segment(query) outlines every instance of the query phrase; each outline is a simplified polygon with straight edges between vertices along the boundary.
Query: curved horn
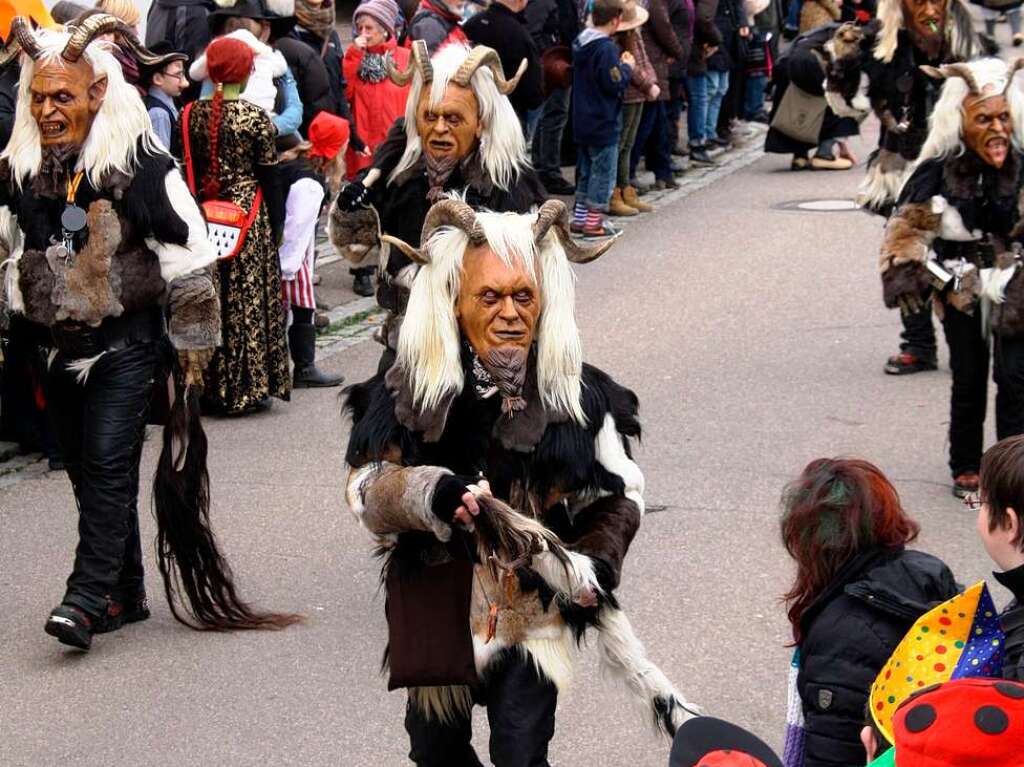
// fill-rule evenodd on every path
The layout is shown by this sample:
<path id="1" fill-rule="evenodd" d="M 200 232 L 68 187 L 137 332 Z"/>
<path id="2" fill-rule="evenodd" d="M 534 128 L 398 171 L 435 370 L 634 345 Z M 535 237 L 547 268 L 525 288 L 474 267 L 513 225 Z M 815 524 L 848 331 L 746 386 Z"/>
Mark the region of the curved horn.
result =
<path id="1" fill-rule="evenodd" d="M 923 72 L 934 79 L 948 79 L 958 77 L 964 80 L 967 84 L 972 95 L 980 95 L 981 91 L 973 72 L 967 64 L 962 63 L 945 64 L 938 68 L 925 65 L 919 67 Z"/>
<path id="2" fill-rule="evenodd" d="M 424 246 L 433 232 L 443 226 L 451 226 L 465 232 L 472 244 L 477 245 L 482 244 L 485 240 L 484 232 L 476 220 L 476 213 L 471 206 L 461 200 L 451 199 L 443 199 L 434 204 L 427 213 L 422 230 L 421 242 Z"/>
<path id="3" fill-rule="evenodd" d="M 451 79 L 456 85 L 468 88 L 472 77 L 479 67 L 486 66 L 491 69 L 498 90 L 502 95 L 507 95 L 515 89 L 526 70 L 528 63 L 526 59 L 522 60 L 515 74 L 510 80 L 506 80 L 499 56 L 495 50 L 486 46 L 477 46 L 472 50 Z"/>
<path id="4" fill-rule="evenodd" d="M 97 36 L 114 32 L 118 33 L 137 61 L 145 66 L 159 63 L 160 57 L 154 55 L 139 41 L 133 29 L 120 19 L 108 14 L 97 14 L 87 18 L 72 28 L 72 33 L 62 53 L 62 58 L 73 63 L 80 59 L 86 48 Z"/>
<path id="5" fill-rule="evenodd" d="M 0 70 L 2 70 L 19 57 L 22 52 L 22 48 L 18 41 L 12 38 L 0 53 Z"/>
<path id="6" fill-rule="evenodd" d="M 20 47 L 22 51 L 28 55 L 34 60 L 39 57 L 41 50 L 28 21 L 23 17 L 18 16 L 13 19 L 11 24 L 10 35 L 11 41 L 8 45 L 15 43 Z"/>
<path id="7" fill-rule="evenodd" d="M 391 53 L 389 52 L 386 64 L 388 76 L 396 85 L 403 86 L 409 84 L 416 70 L 420 71 L 424 84 L 431 83 L 433 76 L 433 72 L 426 41 L 418 40 L 413 42 L 409 67 L 404 71 L 399 70 L 394 61 Z"/>
<path id="8" fill-rule="evenodd" d="M 399 238 L 384 234 L 380 237 L 382 241 L 397 248 L 412 261 L 421 265 L 427 265 L 430 263 L 429 258 L 425 253 L 419 249 L 415 248 Z"/>
<path id="9" fill-rule="evenodd" d="M 568 260 L 574 263 L 588 263 L 594 261 L 608 251 L 614 243 L 618 235 L 592 247 L 581 246 L 572 238 L 569 228 L 569 214 L 568 209 L 562 201 L 552 199 L 545 202 L 538 211 L 536 221 L 533 226 L 534 241 L 538 249 L 552 227 L 555 227 L 556 232 Z"/>

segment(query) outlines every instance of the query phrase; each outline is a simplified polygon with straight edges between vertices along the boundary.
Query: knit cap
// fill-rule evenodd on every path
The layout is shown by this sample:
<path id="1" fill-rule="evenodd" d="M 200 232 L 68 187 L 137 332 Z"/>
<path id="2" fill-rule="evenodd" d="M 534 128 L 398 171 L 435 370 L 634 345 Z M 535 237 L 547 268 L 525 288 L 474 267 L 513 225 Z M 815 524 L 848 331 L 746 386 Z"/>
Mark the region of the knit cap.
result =
<path id="1" fill-rule="evenodd" d="M 355 10 L 354 21 L 361 15 L 368 15 L 380 24 L 387 30 L 391 37 L 395 37 L 395 28 L 400 10 L 395 0 L 366 0 Z"/>

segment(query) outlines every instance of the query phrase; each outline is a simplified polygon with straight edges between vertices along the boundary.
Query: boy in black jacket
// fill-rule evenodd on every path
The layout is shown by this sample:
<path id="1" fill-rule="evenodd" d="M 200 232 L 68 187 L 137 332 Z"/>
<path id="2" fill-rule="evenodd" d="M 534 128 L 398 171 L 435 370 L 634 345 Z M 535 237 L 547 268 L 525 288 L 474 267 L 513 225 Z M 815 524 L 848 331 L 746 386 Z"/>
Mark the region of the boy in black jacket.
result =
<path id="1" fill-rule="evenodd" d="M 1000 617 L 1005 636 L 1003 675 L 1006 679 L 1024 680 L 1024 541 L 1019 510 L 1024 508 L 1024 435 L 1017 435 L 999 441 L 986 452 L 981 461 L 979 495 L 964 498 L 969 507 L 978 509 L 977 529 L 988 554 L 999 567 L 993 574 L 996 580 L 1013 594 L 1014 600 Z"/>
<path id="2" fill-rule="evenodd" d="M 616 235 L 618 231 L 604 220 L 615 184 L 622 98 L 630 79 L 635 60 L 627 50 L 620 53 L 611 36 L 618 31 L 625 5 L 623 0 L 595 0 L 592 10 L 592 26 L 583 31 L 574 42 L 573 111 L 574 134 L 577 145 L 576 200 L 571 230 L 589 240 Z"/>

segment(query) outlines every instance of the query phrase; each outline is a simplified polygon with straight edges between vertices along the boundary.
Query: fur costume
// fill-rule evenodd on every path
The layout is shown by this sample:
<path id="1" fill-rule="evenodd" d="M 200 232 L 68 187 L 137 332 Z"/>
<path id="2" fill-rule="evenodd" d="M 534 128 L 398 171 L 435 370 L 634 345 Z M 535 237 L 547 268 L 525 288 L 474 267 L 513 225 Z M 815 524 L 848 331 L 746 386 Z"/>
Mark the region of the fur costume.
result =
<path id="1" fill-rule="evenodd" d="M 385 583 L 397 577 L 430 579 L 421 570 L 430 563 L 469 559 L 472 588 L 468 618 L 473 668 L 482 680 L 501 651 L 518 648 L 561 690 L 572 676 L 571 645 L 590 626 L 597 627 L 602 665 L 625 683 L 669 733 L 693 712 L 684 699 L 648 659 L 613 594 L 621 578 L 623 560 L 644 513 L 644 476 L 632 458 L 630 441 L 640 437 L 637 397 L 603 372 L 582 362 L 573 308 L 574 288 L 569 260 L 588 261 L 603 251 L 584 252 L 570 240 L 565 205 L 551 201 L 534 215 L 475 213 L 459 200 L 439 202 L 427 217 L 420 250 L 394 243 L 422 266 L 414 281 L 394 362 L 368 381 L 349 388 L 346 409 L 354 421 L 345 460 L 349 466 L 348 504 L 362 524 L 377 538 L 385 555 Z M 523 409 L 508 411 L 492 376 L 482 371 L 455 320 L 452 296 L 458 294 L 463 254 L 473 244 L 486 244 L 508 264 L 520 259 L 543 287 L 543 308 L 523 384 L 513 387 L 526 402 Z M 475 535 L 434 513 L 434 493 L 450 475 L 487 478 L 495 501 L 483 496 Z M 443 720 L 465 712 L 471 699 L 465 680 L 439 680 L 429 689 L 413 685 L 409 696 L 416 706 Z M 586 591 L 597 595 L 597 605 L 584 606 L 578 600 Z M 389 624 L 399 621 L 389 606 Z"/>
<path id="2" fill-rule="evenodd" d="M 924 266 L 934 251 L 936 261 L 957 278 L 939 294 L 940 305 L 944 303 L 971 314 L 982 295 L 998 305 L 1005 300 L 1001 289 L 992 289 L 986 282 L 991 269 L 1003 265 L 1003 288 L 1017 269 L 1017 259 L 1008 256 L 1013 242 L 1020 239 L 1020 193 L 1024 161 L 1021 150 L 1024 133 L 1024 100 L 1019 81 L 1013 79 L 1017 69 L 995 59 L 985 59 L 966 65 L 947 66 L 930 74 L 946 81 L 932 117 L 932 127 L 900 195 L 897 210 L 887 224 L 880 260 L 885 304 L 890 307 L 896 306 L 898 296 L 910 293 L 922 294 L 929 281 Z M 964 146 L 962 135 L 962 104 L 966 95 L 987 88 L 989 92 L 1006 94 L 1014 124 L 1010 152 L 1002 168 L 993 168 Z M 991 313 L 995 331 L 1017 334 L 1015 307 Z M 1000 327 L 1007 318 L 1012 325 Z"/>
<path id="3" fill-rule="evenodd" d="M 904 27 L 902 0 L 880 0 L 876 20 L 865 26 L 856 45 L 851 45 L 851 34 L 846 24 L 840 26 L 831 46 L 825 96 L 837 115 L 864 118 L 870 107 L 882 124 L 878 147 L 869 160 L 867 174 L 858 194 L 858 205 L 885 216 L 891 210 L 910 163 L 916 160 L 927 135 L 929 114 L 938 94 L 938 84 L 918 69 L 923 64 L 936 65 L 967 61 L 987 52 L 992 53 L 991 44 L 974 31 L 969 12 L 961 0 L 948 0 L 944 45 L 937 59 L 931 60 L 915 46 L 911 35 Z"/>
<path id="4" fill-rule="evenodd" d="M 158 561 L 173 614 L 188 625 L 203 629 L 278 628 L 295 621 L 295 616 L 255 612 L 237 597 L 228 567 L 209 528 L 206 447 L 192 375 L 220 342 L 220 307 L 213 277 L 217 253 L 208 241 L 205 221 L 175 163 L 154 135 L 146 109 L 102 35 L 116 33 L 140 64 L 157 61 L 125 24 L 112 16 L 97 14 L 61 31 L 33 30 L 27 20 L 18 17 L 12 25 L 13 45 L 20 47 L 21 71 L 16 114 L 11 138 L 0 158 L 0 239 L 8 256 L 4 278 L 7 308 L 50 330 L 56 354 L 50 374 L 55 379 L 75 371 L 81 390 L 66 395 L 58 410 L 65 433 L 83 433 L 85 418 L 100 417 L 125 426 L 121 436 L 144 428 L 146 409 L 130 409 L 119 398 L 97 399 L 96 391 L 120 384 L 118 355 L 132 353 L 135 367 L 154 366 L 154 376 L 167 375 L 174 364 L 165 352 L 164 309 L 170 309 L 170 343 L 188 365 L 174 372 L 173 400 L 154 486 L 154 508 L 158 524 Z M 39 73 L 70 71 L 66 87 L 90 105 L 86 113 L 57 111 L 61 135 L 84 136 L 84 140 L 47 140 L 30 106 Z M 117 484 L 130 476 L 132 466 L 97 487 L 88 473 L 72 474 L 80 515 L 98 520 L 113 503 L 104 493 L 138 493 Z M 64 602 L 96 620 L 104 620 L 120 583 L 72 590 L 71 579 Z M 68 441 L 78 463 L 107 460 L 104 452 L 122 449 L 87 437 Z M 105 518 L 81 526 L 106 553 L 116 549 L 102 536 L 111 523 Z M 54 611 L 46 629 L 64 642 L 88 649 L 50 626 L 74 624 Z M 84 214 L 84 227 L 64 223 L 75 210 Z M 121 570 L 97 555 L 96 571 Z M 101 82 L 105 85 L 93 106 L 93 89 Z M 180 614 L 176 600 L 184 601 L 187 615 Z M 140 452 L 133 457 L 136 482 Z M 124 530 L 130 526 L 125 503 Z"/>

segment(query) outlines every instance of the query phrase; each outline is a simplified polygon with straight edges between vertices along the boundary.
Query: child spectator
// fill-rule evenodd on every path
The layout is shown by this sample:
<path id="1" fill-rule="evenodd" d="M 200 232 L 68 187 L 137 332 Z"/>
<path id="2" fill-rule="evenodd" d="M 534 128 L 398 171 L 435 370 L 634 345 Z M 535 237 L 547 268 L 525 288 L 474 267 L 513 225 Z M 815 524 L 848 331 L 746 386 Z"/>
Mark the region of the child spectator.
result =
<path id="1" fill-rule="evenodd" d="M 1003 675 L 1007 679 L 1024 680 L 1024 537 L 1021 526 L 1020 509 L 1024 508 L 1024 435 L 1017 435 L 1000 441 L 986 451 L 981 461 L 979 495 L 966 497 L 965 501 L 970 507 L 978 509 L 977 528 L 986 550 L 999 569 L 993 573 L 995 579 L 1013 594 L 1014 600 L 1000 618 L 1005 636 Z"/>
<path id="2" fill-rule="evenodd" d="M 184 53 L 174 51 L 169 43 L 161 41 L 154 45 L 151 52 L 160 58 L 154 63 L 140 67 L 140 84 L 147 92 L 143 99 L 155 132 L 165 147 L 170 147 L 173 128 L 178 118 L 178 110 L 177 101 L 188 84 L 184 68 L 187 57 Z"/>
<path id="3" fill-rule="evenodd" d="M 790 707 L 803 713 L 803 762 L 804 767 L 834 767 L 864 764 L 865 754 L 860 735 L 871 684 L 914 622 L 934 604 L 957 595 L 957 587 L 950 569 L 940 560 L 926 553 L 904 549 L 918 535 L 919 525 L 904 512 L 896 490 L 878 468 L 865 461 L 850 459 L 817 459 L 783 492 L 782 541 L 797 565 L 794 582 L 785 599 L 799 657 Z"/>
<path id="4" fill-rule="evenodd" d="M 653 210 L 653 206 L 639 200 L 636 189 L 630 184 L 631 174 L 631 155 L 640 124 L 645 102 L 656 99 L 660 92 L 654 67 L 649 61 L 640 28 L 648 19 L 648 12 L 633 0 L 628 0 L 616 38 L 617 43 L 621 50 L 630 52 L 636 61 L 630 82 L 623 98 L 622 117 L 617 169 L 617 179 L 609 209 L 612 216 L 630 216 Z"/>
<path id="5" fill-rule="evenodd" d="M 617 234 L 617 230 L 604 220 L 616 181 L 622 99 L 631 77 L 635 59 L 627 50 L 620 53 L 611 36 L 619 30 L 625 6 L 624 0 L 595 0 L 592 9 L 592 26 L 584 30 L 573 43 L 574 65 L 573 86 L 575 93 L 573 108 L 573 126 L 577 146 L 576 197 L 572 230 L 586 238 L 601 238 Z"/>

